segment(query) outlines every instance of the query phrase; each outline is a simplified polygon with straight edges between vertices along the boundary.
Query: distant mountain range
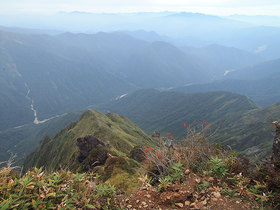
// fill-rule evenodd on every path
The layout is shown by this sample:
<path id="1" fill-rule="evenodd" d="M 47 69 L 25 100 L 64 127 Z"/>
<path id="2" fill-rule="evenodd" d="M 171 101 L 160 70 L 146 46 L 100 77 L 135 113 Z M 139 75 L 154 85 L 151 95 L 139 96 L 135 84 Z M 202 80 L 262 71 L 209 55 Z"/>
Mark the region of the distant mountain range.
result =
<path id="1" fill-rule="evenodd" d="M 259 80 L 263 79 L 272 78 L 280 76 L 280 59 L 274 59 L 276 60 L 272 60 L 260 63 L 261 64 L 252 65 L 248 67 L 239 69 L 238 71 L 234 71 L 227 75 L 230 78 L 236 79 L 251 80 Z"/>
<path id="2" fill-rule="evenodd" d="M 169 44 L 160 42 L 150 43 L 138 40 L 123 34 L 110 34 L 100 33 L 95 35 L 77 34 L 64 34 L 56 36 L 18 34 L 6 32 L 0 32 L 1 48 L 0 57 L 1 91 L 1 98 L 0 107 L 2 111 L 0 129 L 21 125 L 32 121 L 33 113 L 30 108 L 31 100 L 40 120 L 70 111 L 84 108 L 90 105 L 107 101 L 120 95 L 139 88 L 148 87 L 169 87 L 178 84 L 183 84 L 187 81 L 191 82 L 200 81 L 206 77 L 184 53 Z"/>
<path id="3" fill-rule="evenodd" d="M 245 22 L 256 25 L 269 26 L 276 27 L 280 27 L 280 16 L 276 16 L 262 15 L 251 15 L 253 16 L 245 15 L 233 15 L 225 17 L 233 20 L 237 20 L 240 21 Z"/>
<path id="4" fill-rule="evenodd" d="M 213 44 L 208 46 L 199 48 L 189 47 L 183 47 L 181 48 L 185 53 L 194 57 L 193 59 L 198 61 L 202 69 L 204 69 L 211 75 L 213 80 L 224 79 L 227 74 L 245 67 L 254 65 L 263 62 L 264 58 L 256 54 L 252 53 L 232 47 L 227 47 L 215 44 Z"/>
<path id="5" fill-rule="evenodd" d="M 229 72 L 225 75 L 225 79 L 216 81 L 210 83 L 202 84 L 195 84 L 176 88 L 172 90 L 177 91 L 187 93 L 196 93 L 212 91 L 228 91 L 241 94 L 246 94 L 253 100 L 260 105 L 264 106 L 269 105 L 280 102 L 280 82 L 279 84 L 280 76 L 280 60 L 278 59 L 276 60 L 268 61 L 260 64 L 252 65 L 246 68 L 242 68 L 235 71 Z"/>
<path id="6" fill-rule="evenodd" d="M 213 44 L 217 44 L 232 47 L 239 48 L 259 55 L 267 59 L 275 59 L 279 58 L 280 34 L 278 17 L 258 16 L 240 16 L 222 17 L 198 13 L 182 12 L 155 12 L 123 13 L 91 13 L 77 11 L 73 12 L 62 12 L 50 15 L 39 15 L 35 14 L 21 15 L 0 15 L 0 25 L 35 29 L 42 28 L 38 31 L 51 34 L 55 34 L 58 31 L 72 32 L 77 33 L 96 33 L 101 31 L 105 32 L 122 31 L 137 31 L 142 30 L 155 32 L 161 36 L 165 37 L 169 37 L 169 42 L 178 46 L 186 46 L 201 47 Z M 30 30 L 30 33 L 36 33 L 38 32 Z"/>
<path id="7" fill-rule="evenodd" d="M 112 33 L 78 34 L 65 33 L 57 35 L 47 35 L 4 32 L 3 30 L 0 34 L 1 49 L 0 56 L 0 100 L 0 107 L 2 111 L 0 117 L 0 130 L 22 125 L 34 121 L 39 122 L 48 118 L 74 110 L 81 110 L 91 105 L 107 102 L 112 99 L 137 89 L 146 88 L 167 88 L 181 86 L 186 84 L 208 82 L 221 77 L 227 69 L 250 65 L 263 59 L 258 56 L 237 49 L 214 45 L 201 49 L 185 48 L 183 53 L 181 49 L 162 41 L 145 41 L 131 37 L 125 33 L 117 32 Z M 238 59 L 240 60 L 239 65 L 235 64 Z M 212 56 L 209 54 L 217 54 Z"/>

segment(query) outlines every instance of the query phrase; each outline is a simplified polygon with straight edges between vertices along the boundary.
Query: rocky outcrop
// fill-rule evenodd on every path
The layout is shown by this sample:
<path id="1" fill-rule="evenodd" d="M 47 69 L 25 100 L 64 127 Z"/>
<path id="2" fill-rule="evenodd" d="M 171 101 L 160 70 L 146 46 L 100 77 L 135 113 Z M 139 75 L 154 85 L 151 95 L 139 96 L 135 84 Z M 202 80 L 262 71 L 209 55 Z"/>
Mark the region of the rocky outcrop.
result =
<path id="1" fill-rule="evenodd" d="M 145 153 L 141 147 L 137 146 L 133 148 L 130 153 L 129 157 L 139 162 L 142 162 L 146 159 L 145 154 Z"/>
<path id="2" fill-rule="evenodd" d="M 272 151 L 273 150 L 272 158 L 272 162 L 278 166 L 280 165 L 279 162 L 280 164 L 280 123 L 277 121 L 275 121 L 271 124 L 274 124 L 276 128 L 274 140 L 273 145 Z"/>
<path id="3" fill-rule="evenodd" d="M 108 157 L 108 145 L 97 138 L 91 135 L 88 136 L 77 138 L 77 145 L 79 148 L 79 154 L 77 159 L 79 163 L 82 163 L 83 169 L 83 171 L 87 171 L 92 168 L 96 166 L 104 165 Z"/>

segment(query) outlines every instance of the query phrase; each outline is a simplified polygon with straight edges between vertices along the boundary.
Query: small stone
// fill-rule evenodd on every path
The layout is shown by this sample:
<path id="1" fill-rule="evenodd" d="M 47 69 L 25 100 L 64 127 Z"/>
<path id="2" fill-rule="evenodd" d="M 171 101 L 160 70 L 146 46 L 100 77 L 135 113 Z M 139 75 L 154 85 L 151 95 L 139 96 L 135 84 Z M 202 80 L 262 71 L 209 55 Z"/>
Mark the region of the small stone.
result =
<path id="1" fill-rule="evenodd" d="M 196 209 L 198 208 L 196 204 L 197 203 L 193 203 L 189 206 L 192 208 L 192 207 Z"/>
<path id="2" fill-rule="evenodd" d="M 128 202 L 129 200 L 130 199 L 125 199 L 125 202 Z"/>
<path id="3" fill-rule="evenodd" d="M 144 206 L 148 204 L 147 203 L 143 201 L 141 204 Z"/>
<path id="4" fill-rule="evenodd" d="M 203 206 L 207 205 L 207 203 L 206 199 L 202 201 L 202 205 L 205 205 Z"/>
<path id="5" fill-rule="evenodd" d="M 190 205 L 190 201 L 185 201 L 185 205 L 188 206 Z"/>
<path id="6" fill-rule="evenodd" d="M 202 205 L 203 207 L 202 202 L 198 202 L 200 203 L 197 203 L 197 205 L 200 209 Z"/>
<path id="7" fill-rule="evenodd" d="M 129 209 L 132 208 L 132 205 L 127 205 L 128 210 Z"/>
<path id="8" fill-rule="evenodd" d="M 237 204 L 240 204 L 240 201 L 236 201 Z"/>
<path id="9" fill-rule="evenodd" d="M 184 204 L 182 203 L 175 203 L 176 206 L 182 208 L 184 207 Z"/>
<path id="10" fill-rule="evenodd" d="M 214 191 L 214 188 L 211 187 L 207 189 L 210 191 Z"/>
<path id="11" fill-rule="evenodd" d="M 210 182 L 214 182 L 214 178 L 213 177 L 209 177 L 208 180 Z"/>
<path id="12" fill-rule="evenodd" d="M 198 185 L 201 181 L 200 178 L 196 178 L 195 180 Z"/>
<path id="13" fill-rule="evenodd" d="M 150 198 L 152 196 L 148 194 L 144 196 L 148 197 L 146 198 Z"/>
<path id="14" fill-rule="evenodd" d="M 169 200 L 171 199 L 171 196 L 168 196 L 166 197 L 168 201 Z"/>
<path id="15" fill-rule="evenodd" d="M 190 174 L 190 170 L 188 169 L 186 170 L 185 171 L 185 175 L 189 175 Z"/>
<path id="16" fill-rule="evenodd" d="M 173 193 L 174 197 L 178 198 L 179 196 L 180 198 L 180 194 L 178 193 L 174 193 L 174 195 Z"/>
<path id="17" fill-rule="evenodd" d="M 214 192 L 213 194 L 215 198 L 220 198 L 221 196 L 220 192 Z"/>
<path id="18" fill-rule="evenodd" d="M 138 200 L 136 200 L 137 205 L 140 201 Z"/>
<path id="19" fill-rule="evenodd" d="M 205 194 L 205 190 L 203 190 L 202 189 L 201 194 Z"/>
<path id="20" fill-rule="evenodd" d="M 217 198 L 213 198 L 212 201 L 217 202 L 219 200 Z"/>

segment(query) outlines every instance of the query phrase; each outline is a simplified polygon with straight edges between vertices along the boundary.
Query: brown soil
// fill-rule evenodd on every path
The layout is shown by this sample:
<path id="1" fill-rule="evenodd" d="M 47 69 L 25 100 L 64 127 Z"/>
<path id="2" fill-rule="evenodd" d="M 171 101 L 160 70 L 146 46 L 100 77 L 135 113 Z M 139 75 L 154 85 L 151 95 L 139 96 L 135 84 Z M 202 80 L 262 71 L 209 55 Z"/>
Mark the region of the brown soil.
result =
<path id="1" fill-rule="evenodd" d="M 252 202 L 246 202 L 234 200 L 227 197 L 221 194 L 219 187 L 215 187 L 216 180 L 203 178 L 204 179 L 193 173 L 189 173 L 186 177 L 183 183 L 177 184 L 172 184 L 168 185 L 165 189 L 159 192 L 152 188 L 148 189 L 141 189 L 134 193 L 128 198 L 124 198 L 124 197 L 120 199 L 120 207 L 126 209 L 160 209 L 164 210 L 171 209 L 202 209 L 233 210 L 252 209 Z M 204 180 L 207 183 L 213 182 L 212 188 L 210 185 L 207 189 L 201 190 L 197 190 L 196 186 L 201 184 Z"/>

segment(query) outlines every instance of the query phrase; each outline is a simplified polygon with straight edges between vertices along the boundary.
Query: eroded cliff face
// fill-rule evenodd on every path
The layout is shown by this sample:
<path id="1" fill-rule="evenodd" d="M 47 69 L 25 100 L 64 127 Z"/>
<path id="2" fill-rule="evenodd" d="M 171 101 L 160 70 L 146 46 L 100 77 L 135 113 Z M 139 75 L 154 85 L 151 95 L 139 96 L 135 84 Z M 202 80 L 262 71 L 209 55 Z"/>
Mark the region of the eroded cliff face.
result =
<path id="1" fill-rule="evenodd" d="M 273 151 L 272 158 L 273 163 L 277 165 L 278 168 L 280 165 L 280 123 L 277 121 L 275 121 L 271 124 L 274 124 L 276 128 L 275 135 L 274 139 L 272 153 Z"/>

